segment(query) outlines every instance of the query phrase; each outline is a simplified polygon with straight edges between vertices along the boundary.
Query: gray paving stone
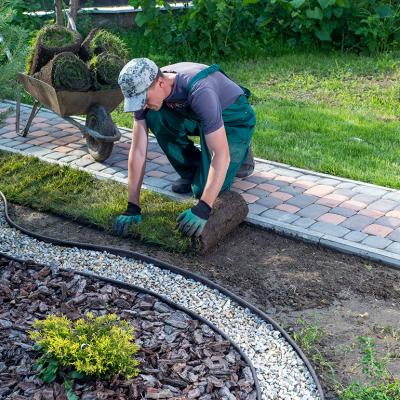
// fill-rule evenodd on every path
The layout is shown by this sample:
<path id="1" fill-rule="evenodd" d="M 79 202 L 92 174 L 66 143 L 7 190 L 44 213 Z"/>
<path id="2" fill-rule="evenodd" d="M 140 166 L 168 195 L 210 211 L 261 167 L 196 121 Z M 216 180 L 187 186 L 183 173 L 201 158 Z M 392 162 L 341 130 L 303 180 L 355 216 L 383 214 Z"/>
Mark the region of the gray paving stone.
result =
<path id="1" fill-rule="evenodd" d="M 322 178 L 321 177 L 316 175 L 306 174 L 304 174 L 299 177 L 299 180 L 313 182 L 315 182 Z"/>
<path id="2" fill-rule="evenodd" d="M 299 217 L 299 216 L 281 211 L 279 210 L 275 210 L 271 209 L 273 210 L 268 210 L 261 214 L 262 217 L 268 218 L 282 222 L 289 223 L 291 223 L 300 218 Z"/>
<path id="3" fill-rule="evenodd" d="M 310 218 L 316 219 L 317 218 L 323 214 L 327 213 L 330 209 L 329 207 L 324 206 L 316 204 L 312 204 L 298 211 L 298 215 L 305 217 Z"/>
<path id="4" fill-rule="evenodd" d="M 256 204 L 263 206 L 266 208 L 273 208 L 278 205 L 283 203 L 282 202 L 282 201 L 278 199 L 270 197 L 265 197 L 256 201 Z"/>
<path id="5" fill-rule="evenodd" d="M 246 178 L 246 180 L 257 184 L 264 183 L 266 179 L 262 177 L 254 176 L 250 176 Z"/>
<path id="6" fill-rule="evenodd" d="M 302 194 L 306 189 L 301 187 L 295 186 L 286 186 L 288 187 L 284 187 L 280 188 L 280 191 L 283 192 L 290 194 L 293 196 L 296 196 Z"/>
<path id="7" fill-rule="evenodd" d="M 395 242 L 391 244 L 385 249 L 385 250 L 398 254 L 400 254 L 400 243 L 396 242 Z"/>
<path id="8" fill-rule="evenodd" d="M 41 144 L 42 147 L 53 150 L 57 147 L 59 147 L 58 145 L 50 143 L 45 143 Z"/>
<path id="9" fill-rule="evenodd" d="M 149 142 L 148 145 L 148 151 L 156 152 L 160 152 L 162 155 L 163 153 L 158 144 L 159 143 Z"/>
<path id="10" fill-rule="evenodd" d="M 33 145 L 25 143 L 22 143 L 18 145 L 13 147 L 14 149 L 19 150 L 25 150 L 33 146 Z"/>
<path id="11" fill-rule="evenodd" d="M 47 155 L 48 154 L 54 152 L 50 149 L 47 149 L 39 146 L 35 146 L 25 150 L 24 152 L 30 155 L 38 156 L 38 157 Z"/>
<path id="12" fill-rule="evenodd" d="M 260 205 L 252 203 L 254 204 L 248 204 L 249 209 L 249 213 L 252 214 L 258 215 L 265 211 L 266 209 L 266 208 Z"/>
<path id="13" fill-rule="evenodd" d="M 358 194 L 349 189 L 337 189 L 332 193 L 335 194 L 345 196 L 349 198 L 351 198 L 355 195 Z"/>
<path id="14" fill-rule="evenodd" d="M 295 226 L 301 227 L 303 228 L 307 228 L 314 224 L 316 222 L 315 220 L 310 218 L 300 217 L 300 218 L 293 222 L 292 224 Z"/>
<path id="15" fill-rule="evenodd" d="M 327 223 L 323 222 L 317 222 L 309 227 L 311 228 L 309 229 L 326 234 L 337 237 L 342 237 L 348 233 L 350 232 L 350 230 L 346 228 L 340 226 Z"/>
<path id="16" fill-rule="evenodd" d="M 171 182 L 174 182 L 180 178 L 180 175 L 178 173 L 174 172 L 174 173 L 166 175 L 164 178 Z"/>
<path id="17" fill-rule="evenodd" d="M 355 187 L 356 185 L 355 183 L 347 182 L 343 182 L 337 185 L 337 189 L 351 189 Z"/>
<path id="18" fill-rule="evenodd" d="M 174 173 L 175 171 L 175 169 L 171 166 L 173 165 L 167 164 L 166 165 L 162 165 L 162 166 L 158 168 L 158 170 L 166 173 Z"/>
<path id="19" fill-rule="evenodd" d="M 87 169 L 93 171 L 101 171 L 107 168 L 107 166 L 98 162 L 94 162 L 84 167 Z M 73 155 L 72 157 L 74 157 Z"/>
<path id="20" fill-rule="evenodd" d="M 400 203 L 400 191 L 396 191 L 394 192 L 389 192 L 382 197 L 384 199 L 396 201 Z"/>
<path id="21" fill-rule="evenodd" d="M 144 179 L 144 183 L 149 186 L 151 186 L 159 188 L 164 188 L 172 183 L 163 179 L 158 178 L 154 177 L 148 177 Z"/>
<path id="22" fill-rule="evenodd" d="M 296 178 L 302 176 L 302 173 L 297 171 L 283 168 L 275 168 L 271 170 L 271 173 L 276 173 L 274 174 L 281 175 Z"/>
<path id="23" fill-rule="evenodd" d="M 68 155 L 70 155 L 79 156 L 79 157 L 87 155 L 87 151 L 80 150 L 76 149 L 77 150 L 74 150 L 68 153 Z"/>
<path id="24" fill-rule="evenodd" d="M 83 168 L 88 166 L 94 163 L 95 161 L 92 159 L 86 158 L 79 158 L 81 159 L 77 159 L 72 163 L 75 165 Z"/>
<path id="25" fill-rule="evenodd" d="M 383 249 L 387 247 L 391 244 L 393 243 L 390 239 L 372 235 L 370 235 L 362 241 L 362 244 L 364 244 L 371 247 L 379 249 Z"/>
<path id="26" fill-rule="evenodd" d="M 269 192 L 266 191 L 261 189 L 253 188 L 246 191 L 245 191 L 246 193 L 258 196 L 260 198 L 261 198 L 265 197 L 269 195 Z"/>
<path id="27" fill-rule="evenodd" d="M 393 228 L 396 228 L 400 226 L 400 220 L 399 218 L 391 217 L 384 216 L 376 220 L 376 223 L 381 225 Z"/>
<path id="28" fill-rule="evenodd" d="M 301 194 L 295 196 L 287 201 L 287 204 L 293 205 L 302 208 L 306 207 L 312 204 L 319 199 L 317 196 L 307 195 Z"/>
<path id="29" fill-rule="evenodd" d="M 359 231 L 366 227 L 366 226 L 371 224 L 375 222 L 375 219 L 370 217 L 358 214 L 348 218 L 339 225 L 341 226 L 350 229 L 350 230 Z"/>
<path id="30" fill-rule="evenodd" d="M 400 242 L 400 229 L 396 229 L 392 231 L 392 232 L 386 237 L 394 241 L 399 242 Z"/>
<path id="31" fill-rule="evenodd" d="M 60 160 L 58 159 L 65 157 L 65 154 L 64 153 L 54 152 L 46 155 L 46 159 Z"/>
<path id="32" fill-rule="evenodd" d="M 368 235 L 362 232 L 358 231 L 350 231 L 346 236 L 345 234 L 344 239 L 354 242 L 360 242 L 365 239 Z"/>
<path id="33" fill-rule="evenodd" d="M 12 141 L 12 139 L 8 138 L 1 138 L 0 141 L 0 145 L 7 147 L 9 147 L 8 144 L 8 143 Z"/>
<path id="34" fill-rule="evenodd" d="M 152 162 L 147 161 L 146 164 L 145 169 L 145 173 L 155 170 L 157 170 L 158 169 L 160 165 Z"/>
<path id="35" fill-rule="evenodd" d="M 66 163 L 71 163 L 76 160 L 80 158 L 81 157 L 76 156 L 66 155 L 63 156 L 65 157 L 58 159 L 59 162 Z M 91 169 L 92 163 L 89 167 L 88 165 L 88 169 Z M 105 168 L 105 166 L 102 167 Z"/>
<path id="36" fill-rule="evenodd" d="M 353 188 L 353 190 L 354 192 L 359 193 L 371 195 L 380 197 L 386 194 L 387 192 L 388 191 L 377 187 L 371 186 L 365 186 L 359 185 Z"/>
<path id="37" fill-rule="evenodd" d="M 256 171 L 265 171 L 263 172 L 269 171 L 275 168 L 277 168 L 276 167 L 270 164 L 265 163 L 261 162 L 257 162 L 256 167 Z"/>
<path id="38" fill-rule="evenodd" d="M 11 148 L 15 148 L 17 146 L 21 145 L 23 142 L 17 139 L 10 139 L 8 143 L 7 142 L 7 147 Z"/>
<path id="39" fill-rule="evenodd" d="M 367 209 L 371 209 L 383 212 L 387 212 L 395 208 L 399 204 L 395 201 L 391 200 L 380 199 L 382 200 L 379 200 L 368 205 Z"/>
<path id="40" fill-rule="evenodd" d="M 113 175 L 121 171 L 121 169 L 117 168 L 110 167 L 106 168 L 101 171 L 103 174 L 107 174 L 112 176 Z"/>
<path id="41" fill-rule="evenodd" d="M 113 177 L 118 178 L 127 178 L 128 174 L 128 172 L 126 171 L 121 171 L 113 175 Z"/>
<path id="42" fill-rule="evenodd" d="M 322 185 L 335 186 L 339 185 L 341 182 L 342 181 L 330 178 L 323 178 L 317 181 L 318 185 Z"/>
<path id="43" fill-rule="evenodd" d="M 333 213 L 341 215 L 346 217 L 350 217 L 356 214 L 356 211 L 348 208 L 342 207 L 334 207 L 336 208 L 332 208 L 330 212 Z"/>
<path id="44" fill-rule="evenodd" d="M 380 197 L 366 194 L 356 194 L 353 198 L 352 196 L 352 200 L 361 202 L 366 204 L 370 204 L 380 199 Z"/>

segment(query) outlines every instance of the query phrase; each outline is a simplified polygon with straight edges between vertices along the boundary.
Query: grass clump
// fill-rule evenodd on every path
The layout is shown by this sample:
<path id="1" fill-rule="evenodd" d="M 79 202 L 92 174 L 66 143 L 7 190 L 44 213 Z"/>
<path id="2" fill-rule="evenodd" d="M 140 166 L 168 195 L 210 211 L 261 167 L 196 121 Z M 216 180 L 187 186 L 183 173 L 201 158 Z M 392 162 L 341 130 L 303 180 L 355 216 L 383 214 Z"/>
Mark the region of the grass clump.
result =
<path id="1" fill-rule="evenodd" d="M 35 158 L 0 151 L 0 188 L 10 201 L 42 211 L 50 212 L 111 232 L 114 218 L 125 211 L 127 202 L 127 186 L 110 180 L 98 180 L 88 173 L 64 166 L 43 162 Z M 142 190 L 141 195 L 141 204 L 143 220 L 140 225 L 132 226 L 130 232 L 133 237 L 145 242 L 179 252 L 186 252 L 190 250 L 191 246 L 190 240 L 182 235 L 176 228 L 176 219 L 179 213 L 192 206 L 192 202 L 179 203 L 155 192 Z"/>
<path id="2" fill-rule="evenodd" d="M 128 51 L 126 45 L 123 40 L 116 35 L 110 32 L 103 29 L 99 29 L 101 30 L 97 31 L 90 43 L 90 50 L 93 55 L 98 55 L 104 52 L 112 53 L 119 57 L 124 62 L 126 62 L 128 58 Z"/>
<path id="3" fill-rule="evenodd" d="M 91 313 L 87 313 L 84 317 L 74 322 L 63 316 L 50 315 L 44 320 L 36 320 L 29 334 L 31 339 L 35 342 L 35 349 L 42 353 L 35 366 L 38 377 L 48 384 L 54 381 L 58 377 L 65 378 L 65 387 L 69 398 L 75 398 L 72 389 L 73 379 L 85 379 L 96 378 L 109 379 L 113 376 L 120 375 L 128 379 L 137 376 L 140 372 L 137 368 L 139 362 L 134 358 L 140 348 L 135 343 L 134 329 L 125 321 L 112 314 L 96 317 Z"/>
<path id="4" fill-rule="evenodd" d="M 92 58 L 89 66 L 97 83 L 102 87 L 107 86 L 115 87 L 118 86 L 118 78 L 121 71 L 125 63 L 116 55 L 108 52 L 104 52 Z"/>

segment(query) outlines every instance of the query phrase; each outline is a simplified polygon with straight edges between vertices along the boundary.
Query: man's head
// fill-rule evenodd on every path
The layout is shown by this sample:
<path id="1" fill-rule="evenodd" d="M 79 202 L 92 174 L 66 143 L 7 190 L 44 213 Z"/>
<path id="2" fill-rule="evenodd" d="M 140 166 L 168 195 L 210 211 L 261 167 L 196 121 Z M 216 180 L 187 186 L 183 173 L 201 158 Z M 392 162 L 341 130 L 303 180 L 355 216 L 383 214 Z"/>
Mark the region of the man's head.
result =
<path id="1" fill-rule="evenodd" d="M 128 62 L 121 71 L 119 77 L 118 82 L 124 96 L 124 112 L 131 112 L 138 111 L 142 109 L 149 108 L 156 111 L 160 109 L 164 100 L 168 95 L 163 74 L 154 62 L 146 58 L 137 58 Z"/>

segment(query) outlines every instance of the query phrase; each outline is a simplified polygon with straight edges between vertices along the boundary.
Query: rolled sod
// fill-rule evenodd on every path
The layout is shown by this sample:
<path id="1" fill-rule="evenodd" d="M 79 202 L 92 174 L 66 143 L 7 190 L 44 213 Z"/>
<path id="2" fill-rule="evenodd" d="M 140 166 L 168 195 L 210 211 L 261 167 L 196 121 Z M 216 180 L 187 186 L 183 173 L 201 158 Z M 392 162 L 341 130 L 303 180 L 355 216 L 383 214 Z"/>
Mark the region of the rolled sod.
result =
<path id="1" fill-rule="evenodd" d="M 58 54 L 67 52 L 78 53 L 81 45 L 82 39 L 81 35 L 79 33 L 65 27 L 54 25 L 47 25 L 39 31 L 33 43 L 33 50 L 27 64 L 27 70 L 30 75 L 32 75 L 37 72 Z"/>
<path id="2" fill-rule="evenodd" d="M 95 82 L 95 87 L 117 87 L 119 74 L 123 67 L 124 63 L 119 57 L 113 54 L 105 52 L 97 56 L 93 57 L 90 63 L 90 69 L 94 78 Z"/>
<path id="3" fill-rule="evenodd" d="M 75 91 L 88 91 L 92 85 L 92 80 L 90 71 L 86 64 L 74 54 L 70 52 L 67 52 L 58 54 L 46 65 L 37 73 L 33 76 L 43 81 L 54 87 L 56 90 Z"/>
<path id="4" fill-rule="evenodd" d="M 92 29 L 82 43 L 79 52 L 79 56 L 82 60 L 86 62 L 90 60 L 93 56 L 91 48 L 91 44 L 95 35 L 99 32 L 100 28 L 94 28 L 96 29 Z"/>
<path id="5" fill-rule="evenodd" d="M 126 46 L 124 42 L 117 36 L 103 29 L 99 29 L 94 33 L 92 38 L 89 43 L 90 55 L 95 56 L 105 52 L 111 53 L 119 57 L 124 62 L 126 62 L 128 58 L 128 51 Z"/>
<path id="6" fill-rule="evenodd" d="M 225 191 L 219 195 L 214 204 L 209 218 L 200 237 L 192 240 L 192 246 L 194 250 L 202 254 L 203 254 L 220 242 L 227 236 L 241 223 L 245 220 L 249 210 L 246 202 L 242 196 L 239 193 L 231 191 Z"/>

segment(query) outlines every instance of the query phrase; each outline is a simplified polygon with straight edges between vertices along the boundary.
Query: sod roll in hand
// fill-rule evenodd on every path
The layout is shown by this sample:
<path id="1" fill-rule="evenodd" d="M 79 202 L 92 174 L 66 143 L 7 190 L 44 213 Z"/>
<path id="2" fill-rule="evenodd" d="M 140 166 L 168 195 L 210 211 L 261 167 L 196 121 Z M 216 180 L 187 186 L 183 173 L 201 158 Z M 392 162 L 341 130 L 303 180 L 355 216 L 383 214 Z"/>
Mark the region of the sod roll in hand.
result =
<path id="1" fill-rule="evenodd" d="M 118 87 L 118 79 L 120 72 L 124 66 L 124 62 L 117 56 L 110 53 L 106 52 L 94 57 L 93 57 L 90 63 L 90 69 L 92 72 L 93 77 L 95 81 L 95 88 L 108 87 Z"/>
<path id="2" fill-rule="evenodd" d="M 57 90 L 74 91 L 88 91 L 92 85 L 92 80 L 90 71 L 86 64 L 74 54 L 70 52 L 65 52 L 57 55 L 45 66 L 40 71 L 34 75 L 35 78 L 43 81 L 52 86 Z"/>
<path id="3" fill-rule="evenodd" d="M 51 60 L 52 60 L 54 56 L 60 53 L 67 52 L 78 53 L 81 45 L 82 39 L 81 35 L 79 33 L 65 27 L 53 25 L 47 25 L 38 32 L 33 44 L 34 45 L 33 50 L 27 63 L 27 70 L 30 75 L 32 75 L 37 72 Z"/>

